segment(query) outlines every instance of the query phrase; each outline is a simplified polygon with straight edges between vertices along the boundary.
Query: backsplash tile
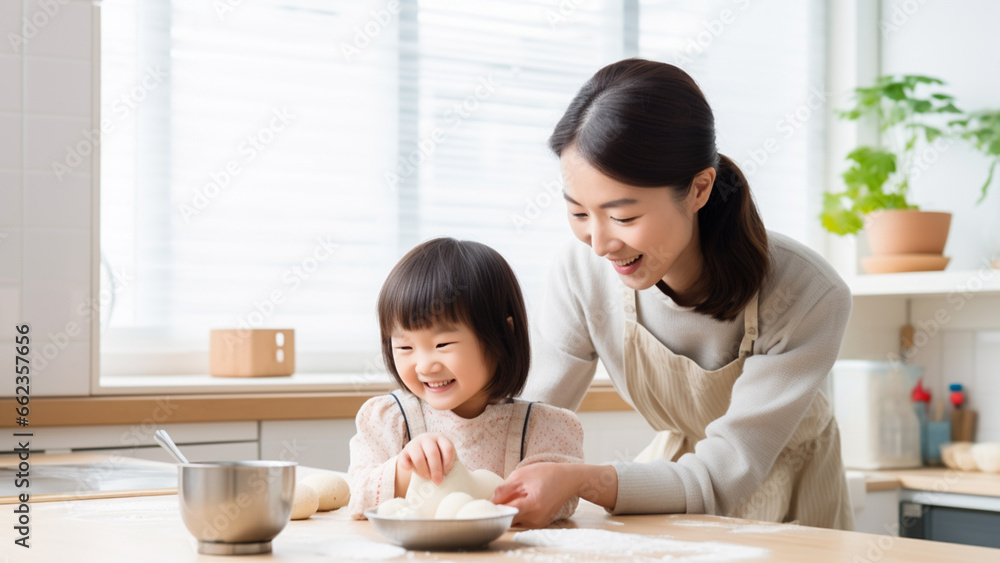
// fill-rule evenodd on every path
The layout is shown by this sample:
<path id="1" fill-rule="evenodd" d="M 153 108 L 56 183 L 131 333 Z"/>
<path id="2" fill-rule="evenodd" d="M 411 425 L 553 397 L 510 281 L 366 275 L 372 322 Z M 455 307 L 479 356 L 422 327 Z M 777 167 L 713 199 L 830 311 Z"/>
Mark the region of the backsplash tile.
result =
<path id="1" fill-rule="evenodd" d="M 90 336 L 90 326 L 89 307 L 90 299 L 88 287 L 67 287 L 25 286 L 22 292 L 22 309 L 24 318 L 30 320 L 37 339 L 44 338 L 53 342 L 88 341 Z M 86 313 L 80 314 L 81 308 Z"/>
<path id="2" fill-rule="evenodd" d="M 24 172 L 24 222 L 34 228 L 41 227 L 90 229 L 92 221 L 92 207 L 91 176 L 84 174 L 67 174 L 61 180 L 52 172 L 32 172 Z"/>
<path id="3" fill-rule="evenodd" d="M 98 140 L 92 136 L 91 122 L 90 118 L 46 117 L 27 115 L 25 119 L 25 170 L 57 172 L 61 177 L 70 172 L 87 173 L 91 171 L 91 156 Z"/>
<path id="4" fill-rule="evenodd" d="M 22 272 L 22 229 L 18 227 L 11 227 L 7 228 L 0 228 L 0 283 L 7 283 L 20 284 Z"/>
<path id="5" fill-rule="evenodd" d="M 0 111 L 7 112 L 20 112 L 22 109 L 23 82 L 22 77 L 22 61 L 21 57 L 0 55 L 0 77 L 2 77 L 2 81 L 0 81 Z M 0 42 L 2 42 L 6 35 L 0 35 Z"/>
<path id="6" fill-rule="evenodd" d="M 8 285 L 0 285 L 0 327 L 4 331 L 0 331 L 0 342 L 9 341 L 13 341 L 15 335 L 12 328 L 22 322 L 21 307 L 20 298 L 21 290 L 19 286 L 14 284 Z M 5 366 L 14 364 L 4 364 Z"/>
<path id="7" fill-rule="evenodd" d="M 25 89 L 24 112 L 28 114 L 57 115 L 89 118 L 91 114 L 92 69 L 90 61 L 61 60 L 27 57 L 24 63 L 24 79 Z M 75 95 L 65 95 L 70 91 Z"/>
<path id="8" fill-rule="evenodd" d="M 32 381 L 32 395 L 88 395 L 90 391 L 90 319 L 83 318 L 67 332 L 67 324 L 76 320 L 78 305 L 89 303 L 91 290 L 92 170 L 97 139 L 93 138 L 94 47 L 93 32 L 97 11 L 93 0 L 0 0 L 0 251 L 0 327 L 10 327 L 22 321 L 33 324 L 33 352 L 47 368 L 36 365 L 38 377 Z M 0 360 L 12 364 L 12 347 L 1 347 Z M 12 331 L 0 332 L 0 343 L 13 341 Z M 1 389 L 0 397 L 10 397 L 13 389 Z"/>
<path id="9" fill-rule="evenodd" d="M 25 288 L 32 287 L 36 284 L 48 284 L 67 285 L 77 287 L 90 287 L 90 264 L 91 232 L 82 230 L 62 230 L 26 229 L 23 234 L 24 268 L 23 276 Z"/>
<path id="10" fill-rule="evenodd" d="M 978 331 L 975 340 L 975 357 L 973 379 L 969 386 L 967 395 L 970 407 L 978 411 L 978 425 L 976 441 L 984 442 L 988 441 L 1000 442 L 1000 373 L 1000 331 Z"/>
<path id="11" fill-rule="evenodd" d="M 34 367 L 31 388 L 33 396 L 44 396 L 88 395 L 90 388 L 89 374 L 90 370 L 90 342 L 69 342 L 53 341 L 46 335 L 36 335 L 32 348 L 31 363 Z"/>
<path id="12" fill-rule="evenodd" d="M 0 137 L 0 169 L 8 169 L 17 170 L 21 169 L 22 163 L 22 117 L 19 113 L 13 114 L 0 114 L 0 131 L 4 132 Z"/>
<path id="13" fill-rule="evenodd" d="M 5 0 L 0 3 L 0 53 L 6 54 L 19 55 L 24 52 L 23 46 L 21 46 L 17 38 L 21 37 L 22 31 L 22 13 L 23 3 L 19 0 Z"/>
<path id="14" fill-rule="evenodd" d="M 18 227 L 22 225 L 22 198 L 21 173 L 16 170 L 0 170 L 0 231 L 7 227 Z"/>
<path id="15" fill-rule="evenodd" d="M 91 57 L 93 7 L 90 2 L 68 1 L 47 1 L 46 4 L 51 6 L 47 12 L 35 2 L 28 2 L 27 17 L 33 21 L 44 22 L 44 25 L 39 25 L 36 33 L 25 45 L 25 51 L 28 55 L 69 58 L 89 61 Z"/>

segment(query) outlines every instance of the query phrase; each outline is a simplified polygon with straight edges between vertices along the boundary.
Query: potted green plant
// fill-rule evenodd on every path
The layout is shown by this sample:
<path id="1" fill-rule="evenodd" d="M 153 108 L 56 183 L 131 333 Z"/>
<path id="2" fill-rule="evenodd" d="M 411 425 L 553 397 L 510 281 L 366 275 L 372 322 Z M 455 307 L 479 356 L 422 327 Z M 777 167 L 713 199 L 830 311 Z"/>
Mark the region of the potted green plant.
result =
<path id="1" fill-rule="evenodd" d="M 918 155 L 924 146 L 952 135 L 941 122 L 941 114 L 961 114 L 951 96 L 940 91 L 944 83 L 939 79 L 917 75 L 886 75 L 878 77 L 873 86 L 855 89 L 854 108 L 839 113 L 839 117 L 849 120 L 878 119 L 881 146 L 858 146 L 847 155 L 850 166 L 842 175 L 845 185 L 844 191 L 824 193 L 821 223 L 829 231 L 841 235 L 858 233 L 864 227 L 874 256 L 861 260 L 868 273 L 943 269 L 949 259 L 942 257 L 952 214 L 921 211 L 908 198 L 910 181 L 918 171 Z"/>
<path id="2" fill-rule="evenodd" d="M 988 188 L 992 182 L 997 165 L 1000 164 L 1000 110 L 995 109 L 971 113 L 966 118 L 952 121 L 948 124 L 955 128 L 955 134 L 971 142 L 975 148 L 988 157 L 992 159 L 986 179 L 981 188 L 981 194 L 976 203 L 981 203 L 986 196 Z"/>

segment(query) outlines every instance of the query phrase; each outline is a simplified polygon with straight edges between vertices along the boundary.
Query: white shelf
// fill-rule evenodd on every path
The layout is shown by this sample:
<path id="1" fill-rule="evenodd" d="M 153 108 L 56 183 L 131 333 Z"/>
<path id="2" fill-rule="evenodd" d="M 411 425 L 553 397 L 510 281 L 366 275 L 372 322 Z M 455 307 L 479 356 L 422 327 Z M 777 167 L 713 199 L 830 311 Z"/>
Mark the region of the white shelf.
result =
<path id="1" fill-rule="evenodd" d="M 1000 293 L 1000 270 L 982 268 L 978 270 L 956 271 L 917 272 L 890 274 L 859 275 L 845 278 L 854 296 L 927 295 L 943 295 L 971 293 Z"/>

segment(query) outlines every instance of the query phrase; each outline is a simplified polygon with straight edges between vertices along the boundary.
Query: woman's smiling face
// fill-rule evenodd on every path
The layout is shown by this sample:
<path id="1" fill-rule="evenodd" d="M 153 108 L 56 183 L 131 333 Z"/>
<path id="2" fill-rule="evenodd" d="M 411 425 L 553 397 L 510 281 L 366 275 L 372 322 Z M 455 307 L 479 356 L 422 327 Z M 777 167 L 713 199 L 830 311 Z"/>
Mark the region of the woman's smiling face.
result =
<path id="1" fill-rule="evenodd" d="M 695 184 L 681 203 L 675 200 L 674 191 L 669 187 L 651 188 L 630 186 L 606 176 L 588 163 L 573 146 L 568 146 L 560 157 L 569 222 L 575 236 L 592 248 L 597 256 L 605 258 L 627 286 L 636 290 L 647 289 L 662 279 L 676 292 L 683 293 L 699 278 L 701 263 L 696 214 L 708 198 L 714 178 L 714 169 L 703 170 L 696 178 Z"/>

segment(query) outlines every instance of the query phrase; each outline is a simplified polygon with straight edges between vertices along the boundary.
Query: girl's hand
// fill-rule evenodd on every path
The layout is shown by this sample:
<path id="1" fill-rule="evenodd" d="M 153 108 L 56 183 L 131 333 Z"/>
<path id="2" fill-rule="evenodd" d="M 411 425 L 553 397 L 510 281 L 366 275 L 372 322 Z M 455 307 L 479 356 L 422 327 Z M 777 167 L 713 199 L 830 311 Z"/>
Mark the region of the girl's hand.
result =
<path id="1" fill-rule="evenodd" d="M 578 496 L 606 508 L 613 508 L 617 498 L 617 471 L 611 466 L 553 463 L 535 463 L 516 469 L 495 491 L 491 501 L 495 504 L 505 504 L 519 509 L 512 525 L 529 528 L 542 528 L 553 522 L 565 503 L 573 497 Z"/>
<path id="2" fill-rule="evenodd" d="M 445 475 L 449 473 L 456 458 L 455 450 L 451 441 L 443 435 L 434 433 L 423 433 L 412 440 L 404 447 L 397 459 L 397 484 L 400 480 L 400 473 L 405 474 L 407 485 L 410 473 L 415 473 L 440 485 Z"/>

